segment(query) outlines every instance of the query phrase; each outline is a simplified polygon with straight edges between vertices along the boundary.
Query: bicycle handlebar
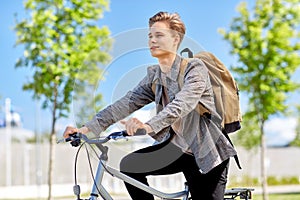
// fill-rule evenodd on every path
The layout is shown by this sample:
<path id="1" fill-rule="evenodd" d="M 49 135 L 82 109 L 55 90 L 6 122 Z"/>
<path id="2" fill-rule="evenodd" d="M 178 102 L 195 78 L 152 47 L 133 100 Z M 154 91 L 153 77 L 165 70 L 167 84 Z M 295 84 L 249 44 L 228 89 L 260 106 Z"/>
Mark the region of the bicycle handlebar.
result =
<path id="1" fill-rule="evenodd" d="M 57 143 L 68 142 L 70 142 L 72 146 L 74 146 L 76 147 L 80 145 L 81 141 L 82 140 L 89 144 L 102 144 L 107 142 L 112 139 L 115 140 L 121 139 L 126 137 L 129 136 L 125 129 L 122 131 L 114 132 L 102 139 L 90 139 L 85 135 L 81 133 L 75 133 L 71 134 L 68 138 L 62 139 L 57 141 Z M 144 135 L 146 134 L 146 130 L 144 129 L 138 129 L 134 135 Z"/>

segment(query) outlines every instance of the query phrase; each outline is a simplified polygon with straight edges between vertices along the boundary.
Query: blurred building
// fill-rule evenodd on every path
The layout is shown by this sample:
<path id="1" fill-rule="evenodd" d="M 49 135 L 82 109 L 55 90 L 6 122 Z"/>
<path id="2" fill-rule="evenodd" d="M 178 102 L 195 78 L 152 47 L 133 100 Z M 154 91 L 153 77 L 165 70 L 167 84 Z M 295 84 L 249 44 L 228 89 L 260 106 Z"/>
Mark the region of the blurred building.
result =
<path id="1" fill-rule="evenodd" d="M 0 110 L 0 135 L 4 136 L 3 135 L 8 133 L 7 128 L 9 128 L 11 133 L 12 138 L 21 140 L 32 137 L 34 136 L 34 132 L 23 128 L 22 119 L 21 115 L 15 110 L 10 98 L 6 98 L 5 101 L 4 109 Z"/>
<path id="2" fill-rule="evenodd" d="M 0 167 L 4 173 L 1 175 L 0 182 L 5 183 L 4 185 L 9 186 L 14 184 L 13 180 L 16 173 L 17 172 L 24 169 L 26 170 L 26 176 L 23 176 L 23 183 L 28 183 L 29 177 L 27 160 L 28 156 L 28 152 L 26 149 L 26 139 L 34 137 L 34 132 L 30 130 L 23 129 L 22 124 L 21 115 L 14 110 L 11 104 L 11 100 L 8 98 L 6 98 L 5 101 L 4 109 L 1 109 L 0 128 L 0 134 L 1 138 L 0 143 L 0 154 L 2 161 Z M 22 155 L 25 159 L 23 163 L 15 164 L 16 156 L 14 153 L 14 145 L 21 147 L 20 151 L 18 151 L 18 154 Z M 14 169 L 16 165 L 19 168 Z"/>

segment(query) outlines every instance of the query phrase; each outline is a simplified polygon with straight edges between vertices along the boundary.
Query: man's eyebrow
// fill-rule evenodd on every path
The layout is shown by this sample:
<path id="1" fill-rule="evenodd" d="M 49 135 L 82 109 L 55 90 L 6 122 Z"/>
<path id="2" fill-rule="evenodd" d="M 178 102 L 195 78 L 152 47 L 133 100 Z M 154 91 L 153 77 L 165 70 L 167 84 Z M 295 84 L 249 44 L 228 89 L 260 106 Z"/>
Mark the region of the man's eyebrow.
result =
<path id="1" fill-rule="evenodd" d="M 158 34 L 163 34 L 165 32 L 159 31 L 155 31 L 154 34 L 160 33 Z M 152 32 L 149 32 L 148 35 L 152 35 Z"/>

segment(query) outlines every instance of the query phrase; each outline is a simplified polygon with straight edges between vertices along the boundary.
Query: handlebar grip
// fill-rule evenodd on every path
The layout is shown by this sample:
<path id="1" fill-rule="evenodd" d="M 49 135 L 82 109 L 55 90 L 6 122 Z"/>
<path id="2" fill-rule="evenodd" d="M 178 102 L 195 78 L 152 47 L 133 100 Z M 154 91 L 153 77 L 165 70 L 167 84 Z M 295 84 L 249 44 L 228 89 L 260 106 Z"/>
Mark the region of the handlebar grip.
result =
<path id="1" fill-rule="evenodd" d="M 146 130 L 141 128 L 142 129 L 137 129 L 137 130 L 133 135 L 133 136 L 146 135 L 147 131 L 146 133 Z M 127 137 L 128 136 L 132 136 L 128 134 L 126 130 L 123 130 L 122 132 L 121 130 L 122 136 Z"/>
<path id="2" fill-rule="evenodd" d="M 108 138 L 113 139 L 115 139 L 125 137 L 132 136 L 128 134 L 126 130 L 123 130 L 123 131 L 111 133 L 108 137 Z M 133 136 L 146 135 L 146 130 L 144 129 L 138 129 Z"/>
<path id="3" fill-rule="evenodd" d="M 134 135 L 146 135 L 147 133 L 145 129 L 137 129 L 137 130 Z"/>

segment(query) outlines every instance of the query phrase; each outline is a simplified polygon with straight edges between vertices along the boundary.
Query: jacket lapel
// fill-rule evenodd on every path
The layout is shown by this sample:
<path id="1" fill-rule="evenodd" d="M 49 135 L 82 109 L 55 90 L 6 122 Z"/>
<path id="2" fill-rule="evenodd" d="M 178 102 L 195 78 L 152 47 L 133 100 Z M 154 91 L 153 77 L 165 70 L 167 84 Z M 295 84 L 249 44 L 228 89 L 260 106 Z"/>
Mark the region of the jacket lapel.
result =
<path id="1" fill-rule="evenodd" d="M 176 56 L 175 60 L 171 68 L 171 70 L 166 76 L 166 82 L 167 86 L 165 87 L 170 101 L 172 101 L 175 97 L 175 96 L 180 90 L 180 86 L 178 80 L 179 80 L 180 66 L 181 60 L 182 60 L 180 56 Z M 154 76 L 154 78 L 152 84 L 155 84 L 155 100 L 157 112 L 159 112 L 163 109 L 162 102 L 162 86 L 163 84 L 161 71 L 158 65 L 158 68 Z"/>
<path id="2" fill-rule="evenodd" d="M 180 91 L 179 78 L 180 66 L 181 60 L 182 60 L 180 56 L 176 56 L 175 60 L 173 64 L 170 72 L 166 77 L 167 85 L 168 85 L 167 89 L 167 93 L 169 97 L 170 101 L 172 101 L 175 97 L 176 94 Z"/>

